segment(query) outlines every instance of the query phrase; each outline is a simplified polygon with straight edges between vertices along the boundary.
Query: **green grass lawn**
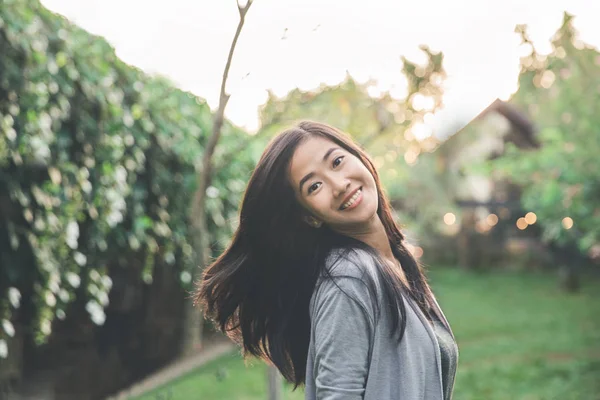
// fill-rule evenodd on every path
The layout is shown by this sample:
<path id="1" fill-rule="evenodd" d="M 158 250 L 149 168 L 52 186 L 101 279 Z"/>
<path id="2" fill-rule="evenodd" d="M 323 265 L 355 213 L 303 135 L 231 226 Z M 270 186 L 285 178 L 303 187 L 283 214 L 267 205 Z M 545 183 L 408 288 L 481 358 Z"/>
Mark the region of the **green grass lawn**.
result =
<path id="1" fill-rule="evenodd" d="M 436 269 L 429 272 L 430 282 L 453 328 L 460 350 L 460 356 L 454 394 L 456 400 L 470 399 L 575 400 L 600 400 L 600 282 L 597 278 L 584 280 L 582 292 L 575 294 L 565 294 L 558 290 L 555 275 L 515 272 L 469 273 L 455 269 Z M 247 367 L 235 351 L 172 382 L 167 386 L 142 396 L 137 400 L 266 400 L 266 367 L 261 361 L 252 361 Z M 284 396 L 286 400 L 304 399 L 302 388 L 294 392 L 286 385 Z"/>

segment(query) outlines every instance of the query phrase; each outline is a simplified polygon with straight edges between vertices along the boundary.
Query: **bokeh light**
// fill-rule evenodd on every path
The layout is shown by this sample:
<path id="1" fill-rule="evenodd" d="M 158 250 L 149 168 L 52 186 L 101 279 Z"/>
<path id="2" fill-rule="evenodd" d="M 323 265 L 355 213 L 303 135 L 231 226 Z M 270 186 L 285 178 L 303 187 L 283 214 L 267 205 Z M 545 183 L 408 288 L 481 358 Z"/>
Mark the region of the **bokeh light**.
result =
<path id="1" fill-rule="evenodd" d="M 548 70 L 546 70 L 542 75 L 540 80 L 540 84 L 543 88 L 547 89 L 551 87 L 555 80 L 555 75 L 552 71 Z"/>
<path id="2" fill-rule="evenodd" d="M 404 155 L 404 158 L 407 164 L 411 165 L 415 164 L 419 155 L 419 149 L 415 147 L 411 146 L 406 152 Z"/>
<path id="3" fill-rule="evenodd" d="M 528 212 L 524 217 L 527 224 L 532 225 L 536 223 L 537 219 L 537 218 L 536 214 L 532 212 Z"/>
<path id="4" fill-rule="evenodd" d="M 415 247 L 415 248 L 413 253 L 416 258 L 420 258 L 422 257 L 424 252 L 422 248 L 422 247 L 419 246 Z"/>
<path id="5" fill-rule="evenodd" d="M 455 223 L 456 221 L 456 216 L 452 213 L 446 213 L 443 218 L 445 223 L 448 225 L 451 225 Z"/>
<path id="6" fill-rule="evenodd" d="M 476 231 L 481 234 L 485 234 L 487 233 L 491 230 L 492 226 L 487 222 L 487 218 L 486 220 L 481 220 L 476 223 L 475 228 Z"/>
<path id="7" fill-rule="evenodd" d="M 411 254 L 416 258 L 420 258 L 422 257 L 424 252 L 422 248 L 423 247 L 413 245 L 409 243 L 406 243 L 406 247 Z"/>
<path id="8" fill-rule="evenodd" d="M 498 222 L 499 219 L 497 215 L 492 213 L 487 216 L 486 221 L 489 226 L 495 226 Z"/>
<path id="9" fill-rule="evenodd" d="M 569 229 L 570 229 L 573 227 L 574 223 L 573 219 L 569 217 L 565 217 L 564 219 L 563 217 L 562 223 L 563 227 L 568 230 Z"/>

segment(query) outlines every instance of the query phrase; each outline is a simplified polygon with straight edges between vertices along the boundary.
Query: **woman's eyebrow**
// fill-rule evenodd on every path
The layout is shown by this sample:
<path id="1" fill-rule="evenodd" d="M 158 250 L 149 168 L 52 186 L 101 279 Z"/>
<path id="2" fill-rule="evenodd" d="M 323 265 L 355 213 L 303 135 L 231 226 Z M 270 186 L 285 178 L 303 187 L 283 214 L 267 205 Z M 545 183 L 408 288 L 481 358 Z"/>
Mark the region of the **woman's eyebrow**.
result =
<path id="1" fill-rule="evenodd" d="M 302 193 L 302 188 L 305 182 L 312 178 L 314 176 L 314 172 L 310 172 L 300 180 L 299 185 L 299 192 Z M 339 149 L 339 147 L 333 147 L 329 149 L 328 149 L 324 156 L 322 160 L 322 162 L 326 162 L 328 158 L 332 152 Z"/>

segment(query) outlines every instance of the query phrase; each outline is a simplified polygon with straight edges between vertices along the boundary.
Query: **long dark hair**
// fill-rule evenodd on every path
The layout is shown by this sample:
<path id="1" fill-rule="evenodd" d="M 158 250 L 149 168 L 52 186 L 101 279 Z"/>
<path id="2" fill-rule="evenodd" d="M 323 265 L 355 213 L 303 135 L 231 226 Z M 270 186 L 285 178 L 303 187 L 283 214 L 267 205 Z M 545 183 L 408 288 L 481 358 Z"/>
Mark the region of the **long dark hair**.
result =
<path id="1" fill-rule="evenodd" d="M 320 276 L 332 277 L 325 261 L 335 248 L 347 252 L 363 248 L 376 259 L 378 279 L 385 301 L 393 319 L 391 335 L 398 333 L 398 341 L 402 340 L 406 324 L 406 310 L 402 294 L 409 294 L 428 317 L 430 310 L 435 310 L 433 298 L 422 269 L 403 244 L 404 237 L 395 221 L 375 168 L 368 155 L 345 134 L 329 125 L 310 121 L 304 121 L 274 137 L 266 148 L 249 181 L 241 206 L 239 225 L 230 245 L 204 273 L 198 284 L 196 302 L 200 304 L 206 316 L 215 322 L 218 328 L 243 347 L 244 355 L 250 354 L 273 363 L 287 380 L 297 386 L 305 383 L 305 372 L 310 335 L 309 301 Z M 316 135 L 330 140 L 360 159 L 374 177 L 378 193 L 378 214 L 385 228 L 393 253 L 400 263 L 409 283 L 409 288 L 403 284 L 397 270 L 381 260 L 376 250 L 359 240 L 336 233 L 325 225 L 318 229 L 311 227 L 302 220 L 302 209 L 296 198 L 288 177 L 290 161 L 295 150 L 302 142 Z M 375 288 L 375 281 L 364 274 L 370 290 Z"/>

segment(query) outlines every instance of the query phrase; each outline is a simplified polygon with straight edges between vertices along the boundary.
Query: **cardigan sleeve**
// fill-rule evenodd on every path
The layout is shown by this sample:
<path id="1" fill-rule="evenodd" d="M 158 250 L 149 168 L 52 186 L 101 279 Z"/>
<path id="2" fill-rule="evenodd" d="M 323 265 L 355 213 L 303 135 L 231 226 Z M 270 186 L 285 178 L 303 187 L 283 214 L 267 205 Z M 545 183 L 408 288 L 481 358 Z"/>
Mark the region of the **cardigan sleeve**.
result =
<path id="1" fill-rule="evenodd" d="M 315 351 L 314 366 L 316 396 L 317 400 L 356 400 L 363 399 L 369 369 L 372 341 L 374 330 L 373 305 L 366 284 L 360 279 L 353 277 L 337 277 L 334 281 L 328 280 L 321 282 L 313 307 L 312 324 L 314 332 Z"/>

